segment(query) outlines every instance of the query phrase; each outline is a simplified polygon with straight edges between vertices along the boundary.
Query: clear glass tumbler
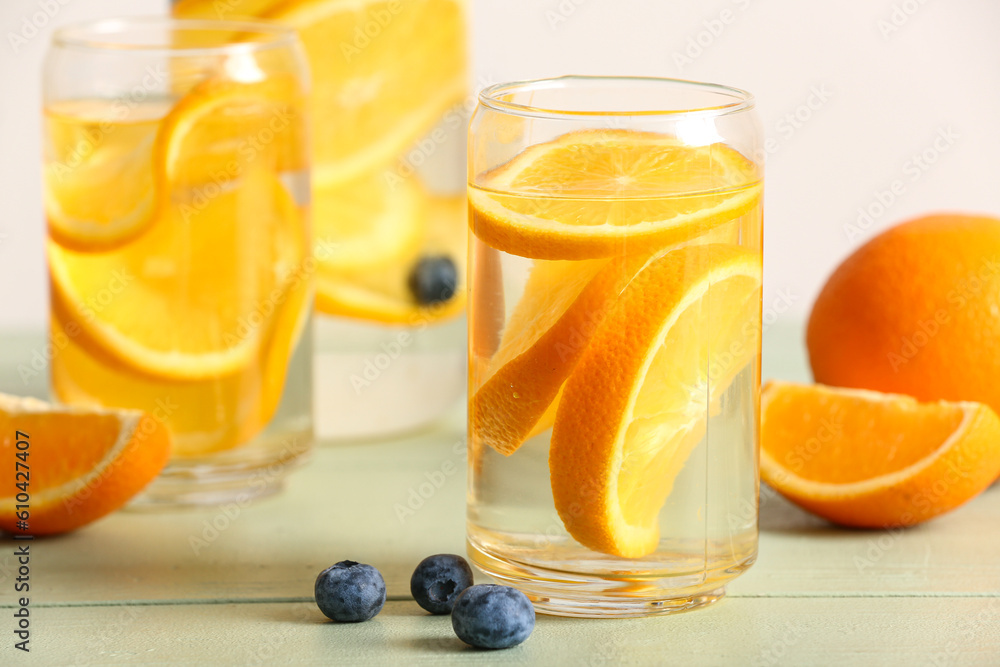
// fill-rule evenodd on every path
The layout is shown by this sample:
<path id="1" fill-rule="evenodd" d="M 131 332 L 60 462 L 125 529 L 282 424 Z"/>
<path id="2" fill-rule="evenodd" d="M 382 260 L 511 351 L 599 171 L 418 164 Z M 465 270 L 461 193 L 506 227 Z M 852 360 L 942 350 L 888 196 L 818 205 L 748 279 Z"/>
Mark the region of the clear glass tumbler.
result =
<path id="1" fill-rule="evenodd" d="M 654 78 L 566 77 L 494 86 L 482 91 L 469 134 L 470 267 L 469 346 L 470 357 L 468 547 L 473 562 L 491 577 L 524 590 L 542 613 L 602 617 L 662 614 L 704 605 L 722 597 L 726 583 L 751 565 L 757 553 L 758 445 L 762 243 L 761 131 L 751 94 L 724 86 Z"/>
<path id="2" fill-rule="evenodd" d="M 466 45 L 467 0 L 379 0 L 355 4 L 338 0 L 176 0 L 171 8 L 176 17 L 261 18 L 295 29 L 303 44 L 313 79 L 309 103 L 315 121 L 312 134 L 313 216 L 316 252 L 316 432 L 321 440 L 384 439 L 423 427 L 456 408 L 465 392 L 465 255 L 467 240 L 464 164 L 466 127 L 475 101 L 468 93 Z"/>
<path id="3" fill-rule="evenodd" d="M 56 400 L 67 404 L 143 409 L 163 421 L 172 432 L 174 448 L 168 467 L 140 498 L 137 504 L 160 505 L 213 503 L 271 493 L 312 444 L 310 318 L 315 270 L 309 214 L 309 155 L 306 106 L 309 73 L 294 30 L 260 23 L 137 18 L 101 21 L 58 30 L 44 67 L 44 189 L 51 296 L 51 391 Z"/>

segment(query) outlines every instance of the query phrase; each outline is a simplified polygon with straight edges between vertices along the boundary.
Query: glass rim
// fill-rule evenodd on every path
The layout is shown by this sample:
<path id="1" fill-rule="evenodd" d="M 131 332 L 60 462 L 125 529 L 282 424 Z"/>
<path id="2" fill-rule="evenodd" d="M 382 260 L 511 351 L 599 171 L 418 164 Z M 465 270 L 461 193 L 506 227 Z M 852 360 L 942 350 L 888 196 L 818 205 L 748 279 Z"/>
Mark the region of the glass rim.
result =
<path id="1" fill-rule="evenodd" d="M 718 116 L 752 110 L 755 106 L 755 96 L 746 90 L 727 85 L 664 77 L 601 75 L 566 75 L 562 76 L 524 80 L 493 84 L 481 90 L 478 96 L 480 104 L 495 111 L 526 117 L 553 119 L 571 119 L 637 116 L 652 117 L 661 116 L 676 119 L 680 117 L 709 115 Z M 522 104 L 501 99 L 502 95 L 522 91 L 550 90 L 570 87 L 575 84 L 601 82 L 616 83 L 629 82 L 646 85 L 655 84 L 666 84 L 717 93 L 733 98 L 732 102 L 718 105 L 677 109 L 610 110 L 604 111 L 562 109 Z"/>
<path id="2" fill-rule="evenodd" d="M 154 15 L 140 15 L 97 19 L 70 24 L 54 31 L 51 41 L 52 48 L 66 48 L 97 52 L 139 53 L 154 55 L 198 56 L 239 52 L 254 52 L 271 49 L 292 47 L 298 42 L 297 32 L 292 28 L 271 22 L 251 20 L 184 19 Z M 156 27 L 196 31 L 208 31 L 253 34 L 267 38 L 238 41 L 222 41 L 217 45 L 203 45 L 188 47 L 165 44 L 146 44 L 104 39 L 108 35 L 126 35 L 138 29 Z"/>

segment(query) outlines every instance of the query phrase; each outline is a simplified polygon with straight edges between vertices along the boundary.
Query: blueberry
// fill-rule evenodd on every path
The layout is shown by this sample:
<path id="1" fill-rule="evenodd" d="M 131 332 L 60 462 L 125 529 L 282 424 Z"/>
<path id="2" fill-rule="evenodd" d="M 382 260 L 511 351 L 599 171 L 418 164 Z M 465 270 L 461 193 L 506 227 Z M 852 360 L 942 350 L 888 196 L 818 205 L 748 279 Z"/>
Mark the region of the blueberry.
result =
<path id="1" fill-rule="evenodd" d="M 414 571 L 410 583 L 411 594 L 421 607 L 432 614 L 446 614 L 450 613 L 457 597 L 464 590 L 473 585 L 473 573 L 468 563 L 461 556 L 449 554 L 440 554 L 427 557 L 421 561 Z"/>
<path id="2" fill-rule="evenodd" d="M 372 566 L 347 560 L 338 563 L 320 573 L 315 584 L 315 600 L 321 611 L 332 620 L 340 622 L 358 622 L 367 620 L 378 614 L 386 600 L 386 586 L 381 573 Z"/>
<path id="3" fill-rule="evenodd" d="M 417 303 L 423 305 L 432 305 L 437 303 L 449 301 L 454 295 L 458 284 L 458 272 L 455 264 L 449 256 L 426 256 L 419 259 L 411 271 L 408 278 L 408 286 Z"/>
<path id="4" fill-rule="evenodd" d="M 452 611 L 452 625 L 457 636 L 466 643 L 480 648 L 497 649 L 509 648 L 521 643 L 530 636 L 535 624 L 535 612 L 528 598 L 518 590 L 507 586 L 487 584 L 469 587 L 458 596 Z"/>

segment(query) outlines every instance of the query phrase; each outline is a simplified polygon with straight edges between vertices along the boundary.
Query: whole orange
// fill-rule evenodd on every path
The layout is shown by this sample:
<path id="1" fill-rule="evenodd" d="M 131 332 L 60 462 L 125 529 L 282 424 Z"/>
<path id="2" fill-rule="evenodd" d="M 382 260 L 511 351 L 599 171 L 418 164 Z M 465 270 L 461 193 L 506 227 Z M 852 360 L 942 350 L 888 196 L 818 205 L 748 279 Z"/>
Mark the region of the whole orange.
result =
<path id="1" fill-rule="evenodd" d="M 834 272 L 816 300 L 808 323 L 807 342 L 814 379 L 823 384 L 906 394 L 921 400 L 979 401 L 1000 412 L 1000 218 L 944 212 L 910 220 L 879 234 L 847 258 Z"/>

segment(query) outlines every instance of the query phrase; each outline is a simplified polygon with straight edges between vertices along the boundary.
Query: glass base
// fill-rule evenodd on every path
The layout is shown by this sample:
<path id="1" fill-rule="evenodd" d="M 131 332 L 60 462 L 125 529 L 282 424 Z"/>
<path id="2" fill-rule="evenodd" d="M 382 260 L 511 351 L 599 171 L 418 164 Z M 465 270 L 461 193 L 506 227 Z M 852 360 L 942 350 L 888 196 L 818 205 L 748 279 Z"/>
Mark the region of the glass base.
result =
<path id="1" fill-rule="evenodd" d="M 673 579 L 669 577 L 646 578 L 620 576 L 616 578 L 596 575 L 589 576 L 525 564 L 487 552 L 472 541 L 467 541 L 467 552 L 473 564 L 482 572 L 502 584 L 518 588 L 531 600 L 537 612 L 550 615 L 587 618 L 621 618 L 654 616 L 684 612 L 713 604 L 725 596 L 725 583 L 739 575 L 753 563 L 755 557 L 718 572 L 706 572 L 699 585 L 690 585 L 690 575 Z M 671 585 L 683 579 L 687 585 Z"/>
<path id="2" fill-rule="evenodd" d="M 242 507 L 252 500 L 272 495 L 280 491 L 288 474 L 307 460 L 313 444 L 312 431 L 302 431 L 272 437 L 244 448 L 239 448 L 207 457 L 172 460 L 155 480 L 128 505 L 128 509 L 138 511 L 154 511 L 166 509 L 220 505 L 235 503 Z"/>
<path id="3" fill-rule="evenodd" d="M 393 438 L 424 428 L 449 413 L 465 394 L 467 381 L 465 343 L 466 326 L 464 317 L 420 326 L 393 326 L 321 315 L 316 321 L 315 386 L 314 410 L 316 435 L 323 442 L 365 441 Z"/>

